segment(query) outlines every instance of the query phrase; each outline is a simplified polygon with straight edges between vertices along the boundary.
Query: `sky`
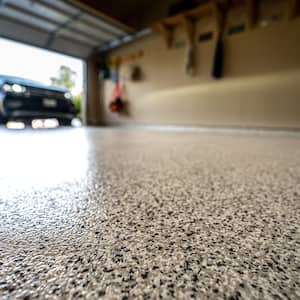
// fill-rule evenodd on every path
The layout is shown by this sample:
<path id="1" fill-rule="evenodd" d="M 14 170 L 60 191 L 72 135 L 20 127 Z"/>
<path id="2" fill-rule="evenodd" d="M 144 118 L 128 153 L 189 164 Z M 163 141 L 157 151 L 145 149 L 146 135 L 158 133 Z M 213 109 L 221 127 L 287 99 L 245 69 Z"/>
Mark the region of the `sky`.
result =
<path id="1" fill-rule="evenodd" d="M 69 67 L 77 73 L 75 86 L 72 92 L 75 95 L 79 94 L 83 89 L 83 64 L 82 60 L 72 57 L 64 55 L 19 43 L 5 39 L 0 38 L 0 74 L 20 77 L 40 82 L 49 85 L 51 84 L 50 77 L 54 77 L 57 76 L 60 65 L 65 65 Z"/>

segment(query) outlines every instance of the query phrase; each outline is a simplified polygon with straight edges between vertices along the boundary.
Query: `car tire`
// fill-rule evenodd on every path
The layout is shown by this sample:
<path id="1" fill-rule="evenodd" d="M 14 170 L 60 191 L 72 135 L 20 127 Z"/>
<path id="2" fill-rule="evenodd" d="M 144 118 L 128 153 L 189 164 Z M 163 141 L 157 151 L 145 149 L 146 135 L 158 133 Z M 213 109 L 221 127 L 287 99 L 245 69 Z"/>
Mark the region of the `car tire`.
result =
<path id="1" fill-rule="evenodd" d="M 7 119 L 1 115 L 0 116 L 0 125 L 5 125 L 7 123 Z"/>

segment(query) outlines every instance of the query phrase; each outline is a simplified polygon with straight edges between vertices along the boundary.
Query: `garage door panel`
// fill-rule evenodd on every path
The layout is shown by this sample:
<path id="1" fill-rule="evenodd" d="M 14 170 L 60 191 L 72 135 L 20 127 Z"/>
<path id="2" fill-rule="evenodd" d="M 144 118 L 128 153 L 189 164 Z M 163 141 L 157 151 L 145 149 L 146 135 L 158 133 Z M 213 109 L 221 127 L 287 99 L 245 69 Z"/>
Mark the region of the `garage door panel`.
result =
<path id="1" fill-rule="evenodd" d="M 65 37 L 58 37 L 52 44 L 50 49 L 58 52 L 62 52 L 66 54 L 78 57 L 84 57 L 84 58 L 88 57 L 91 53 L 91 47 L 83 45 L 84 44 L 79 44 Z"/>
<path id="2" fill-rule="evenodd" d="M 18 41 L 40 47 L 44 46 L 48 38 L 48 34 L 45 32 L 29 27 L 22 25 L 24 24 L 19 24 L 14 21 L 0 17 L 0 36 Z"/>
<path id="3" fill-rule="evenodd" d="M 16 23 L 28 24 L 28 25 L 37 27 L 47 31 L 53 31 L 56 29 L 56 25 L 52 23 L 41 20 L 36 18 L 32 18 L 32 17 L 14 9 L 8 6 L 3 6 L 0 10 L 0 15 L 1 17 L 10 19 L 13 23 L 13 19 Z"/>
<path id="4" fill-rule="evenodd" d="M 100 42 L 100 40 L 97 40 L 85 35 L 81 35 L 75 32 L 68 28 L 64 29 L 63 29 L 57 34 L 60 36 L 68 37 L 74 40 L 75 41 L 77 41 L 87 45 L 88 46 L 93 47 L 97 46 Z"/>
<path id="5" fill-rule="evenodd" d="M 84 23 L 79 19 L 78 21 L 71 24 L 70 25 L 69 27 L 70 29 L 79 30 L 83 32 L 88 32 L 89 35 L 94 37 L 95 39 L 99 40 L 99 44 L 102 41 L 108 41 L 112 39 L 113 38 L 118 38 L 118 35 L 110 33 L 108 33 L 105 31 L 100 29 L 94 28 Z"/>
<path id="6" fill-rule="evenodd" d="M 38 2 L 33 2 L 29 0 L 6 0 L 6 6 L 10 6 L 9 5 L 17 7 L 25 11 L 29 14 L 34 14 L 42 19 L 46 17 L 51 21 L 55 23 L 64 23 L 70 18 L 70 14 L 63 14 L 49 7 L 42 5 Z"/>
<path id="7" fill-rule="evenodd" d="M 102 14 L 93 15 L 91 12 L 61 0 L 5 0 L 0 3 L 0 36 L 22 42 L 74 56 L 85 59 L 95 49 L 105 43 L 116 39 L 127 34 L 128 30 L 120 24 Z"/>
<path id="8" fill-rule="evenodd" d="M 52 7 L 56 9 L 58 11 L 63 11 L 68 13 L 72 15 L 76 15 L 81 12 L 80 9 L 76 8 L 75 6 L 71 5 L 68 4 L 63 1 L 57 0 L 36 0 L 40 3 L 47 5 L 48 7 Z"/>
<path id="9" fill-rule="evenodd" d="M 122 36 L 128 32 L 124 30 L 99 19 L 90 15 L 86 14 L 81 17 L 81 19 L 89 22 L 100 29 L 105 30 L 113 35 Z"/>

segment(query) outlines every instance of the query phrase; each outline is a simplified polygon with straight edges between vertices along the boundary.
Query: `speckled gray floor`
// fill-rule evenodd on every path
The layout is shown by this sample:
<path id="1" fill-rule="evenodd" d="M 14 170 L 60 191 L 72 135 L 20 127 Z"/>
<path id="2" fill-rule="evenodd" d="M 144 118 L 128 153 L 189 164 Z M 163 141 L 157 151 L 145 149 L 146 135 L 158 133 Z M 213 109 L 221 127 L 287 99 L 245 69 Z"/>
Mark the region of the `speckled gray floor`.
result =
<path id="1" fill-rule="evenodd" d="M 282 134 L 184 133 L 115 129 L 77 129 L 76 130 L 11 132 L 0 130 L 0 291 L 1 299 L 106 299 L 256 299 L 300 299 L 300 134 Z"/>

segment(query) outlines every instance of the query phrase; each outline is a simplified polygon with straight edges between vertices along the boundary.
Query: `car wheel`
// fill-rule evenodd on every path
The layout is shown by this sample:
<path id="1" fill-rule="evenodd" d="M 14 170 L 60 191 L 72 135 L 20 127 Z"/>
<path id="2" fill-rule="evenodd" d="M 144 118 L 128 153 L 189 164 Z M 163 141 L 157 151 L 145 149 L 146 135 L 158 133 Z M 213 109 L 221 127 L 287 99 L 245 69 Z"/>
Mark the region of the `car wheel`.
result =
<path id="1" fill-rule="evenodd" d="M 0 116 L 0 125 L 3 125 L 7 123 L 7 119 L 1 115 Z"/>

